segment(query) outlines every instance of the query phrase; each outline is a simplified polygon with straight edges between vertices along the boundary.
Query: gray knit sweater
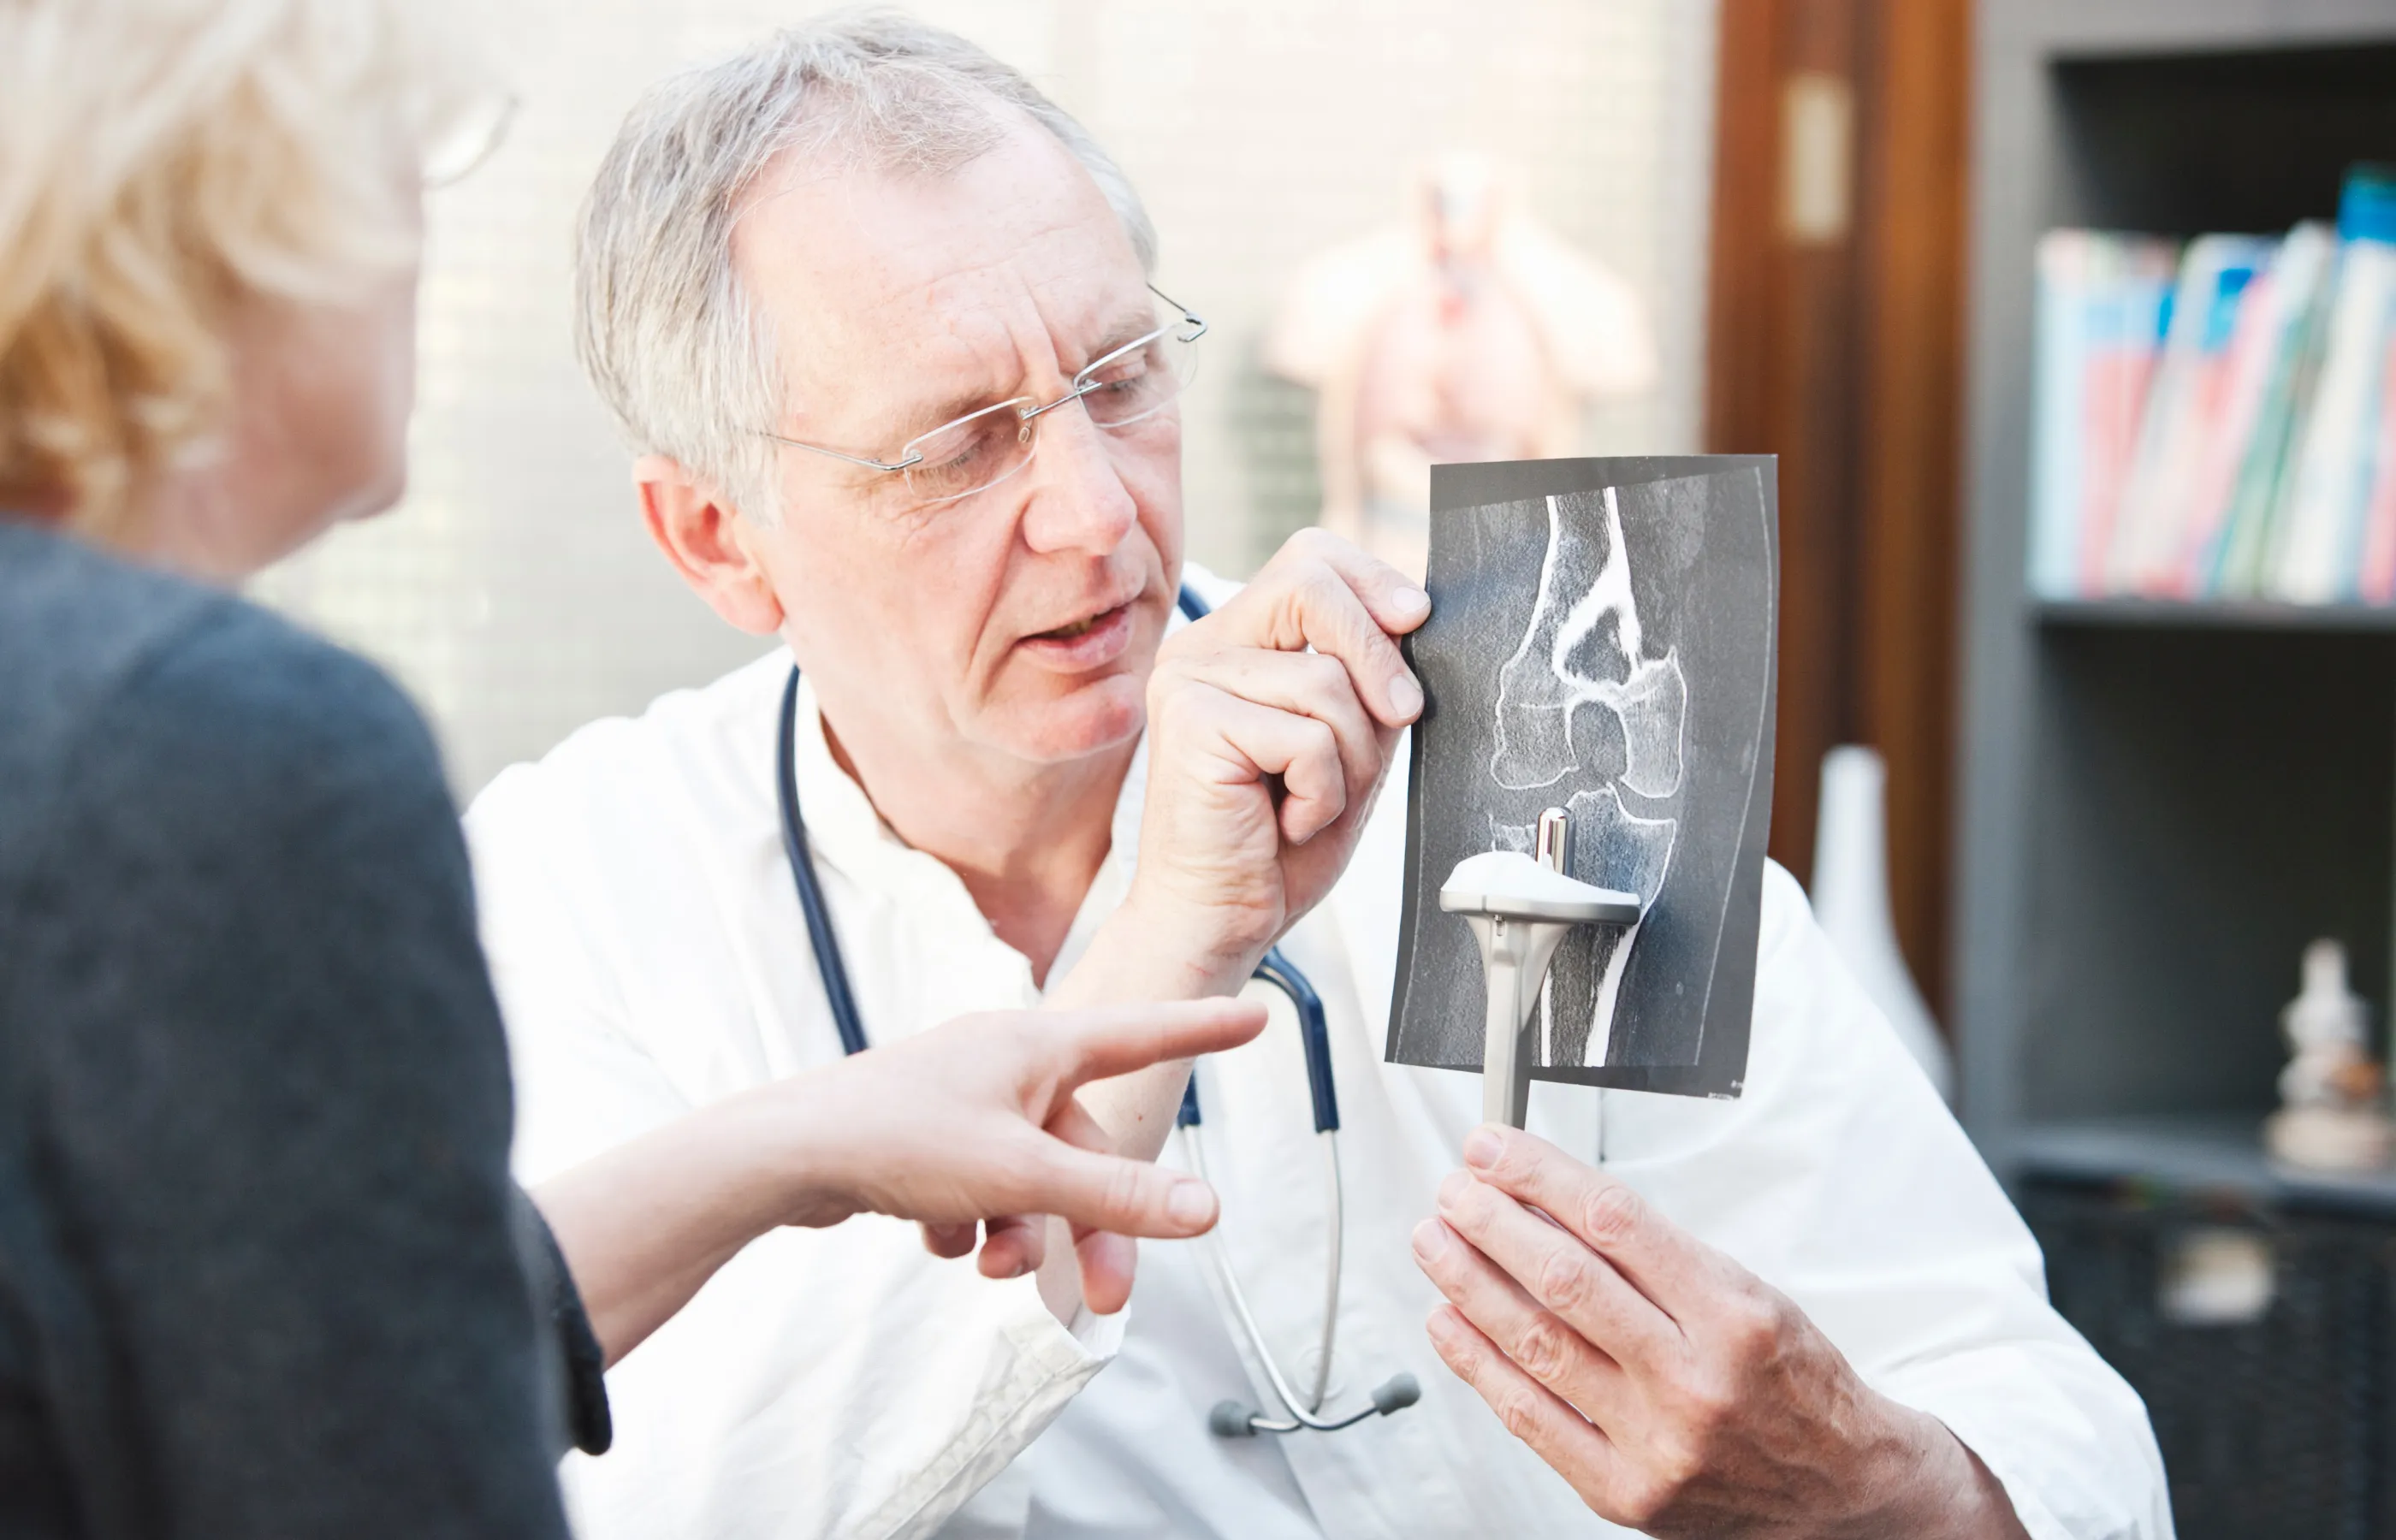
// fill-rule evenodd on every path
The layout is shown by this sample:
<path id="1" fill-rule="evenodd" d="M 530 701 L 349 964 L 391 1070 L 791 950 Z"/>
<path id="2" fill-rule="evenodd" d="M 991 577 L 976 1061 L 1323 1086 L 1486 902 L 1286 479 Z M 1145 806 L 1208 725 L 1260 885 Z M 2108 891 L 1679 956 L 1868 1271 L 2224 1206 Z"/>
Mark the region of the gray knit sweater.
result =
<path id="1" fill-rule="evenodd" d="M 558 1310 L 583 1353 L 585 1409 L 596 1377 L 579 1308 L 548 1274 L 553 1253 L 507 1175 L 512 1108 L 505 1042 L 474 931 L 467 859 L 433 745 L 415 711 L 374 668 L 239 601 L 110 559 L 30 524 L 0 517 L 0 1533 L 11 1536 L 564 1536 L 552 1461 L 560 1446 Z"/>

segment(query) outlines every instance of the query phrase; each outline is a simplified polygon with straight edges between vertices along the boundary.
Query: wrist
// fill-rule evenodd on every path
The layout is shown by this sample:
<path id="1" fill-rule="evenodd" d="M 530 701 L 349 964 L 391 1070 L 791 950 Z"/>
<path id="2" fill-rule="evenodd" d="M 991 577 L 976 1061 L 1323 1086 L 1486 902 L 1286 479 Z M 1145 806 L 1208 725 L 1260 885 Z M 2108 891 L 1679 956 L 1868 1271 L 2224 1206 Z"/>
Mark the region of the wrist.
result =
<path id="1" fill-rule="evenodd" d="M 864 1211 L 865 1172 L 857 1166 L 860 1140 L 844 1137 L 837 1122 L 850 1098 L 842 1095 L 850 1060 L 785 1079 L 738 1097 L 738 1113 L 725 1121 L 727 1178 L 724 1187 L 730 1203 L 741 1214 L 750 1239 L 779 1227 L 827 1228 Z"/>
<path id="2" fill-rule="evenodd" d="M 1239 934 L 1213 912 L 1136 892 L 1104 923 L 1074 975 L 1085 996 L 1071 1004 L 1130 1003 L 1169 1000 L 1191 1000 L 1237 993 L 1268 945 Z"/>
<path id="3" fill-rule="evenodd" d="M 1878 1494 L 1880 1499 L 1858 1525 L 1844 1527 L 1838 1532 L 1913 1540 L 2021 1540 L 2025 1533 L 2002 1486 L 1982 1462 L 1937 1416 L 1876 1395 L 1884 1434 L 1873 1441 L 1874 1478 L 1857 1484 L 1857 1490 Z"/>

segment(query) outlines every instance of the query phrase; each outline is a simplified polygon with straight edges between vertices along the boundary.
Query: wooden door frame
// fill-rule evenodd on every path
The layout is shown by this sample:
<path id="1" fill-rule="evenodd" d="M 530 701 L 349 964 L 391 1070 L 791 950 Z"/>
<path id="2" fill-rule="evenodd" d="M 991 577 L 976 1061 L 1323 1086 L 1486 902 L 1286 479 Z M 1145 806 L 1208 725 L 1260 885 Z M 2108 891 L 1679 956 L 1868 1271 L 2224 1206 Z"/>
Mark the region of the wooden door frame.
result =
<path id="1" fill-rule="evenodd" d="M 1836 743 L 1869 742 L 1887 759 L 1891 893 L 1901 947 L 1925 993 L 1945 1017 L 1956 677 L 1963 340 L 1972 0 L 1721 0 L 1716 154 L 1709 298 L 1705 440 L 1709 450 L 1781 455 L 1782 637 L 1771 851 L 1803 881 L 1810 875 L 1821 755 Z M 1849 112 L 1847 220 L 1836 237 L 1792 231 L 1788 218 L 1792 80 L 1844 90 Z"/>

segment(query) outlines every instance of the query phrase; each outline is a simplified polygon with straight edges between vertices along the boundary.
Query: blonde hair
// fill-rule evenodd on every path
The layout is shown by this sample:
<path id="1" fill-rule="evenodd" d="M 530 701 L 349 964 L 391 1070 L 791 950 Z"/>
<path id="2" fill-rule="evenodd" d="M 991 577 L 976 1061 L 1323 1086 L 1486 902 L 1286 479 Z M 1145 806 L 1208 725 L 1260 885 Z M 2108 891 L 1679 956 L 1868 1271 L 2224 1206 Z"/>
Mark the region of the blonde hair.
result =
<path id="1" fill-rule="evenodd" d="M 233 384 L 230 328 L 239 307 L 256 299 L 339 303 L 417 259 L 416 167 L 430 144 L 488 96 L 481 73 L 417 0 L 0 0 L 0 487 L 64 497 L 73 526 L 96 535 L 115 529 L 149 478 L 204 445 L 224 418 Z"/>

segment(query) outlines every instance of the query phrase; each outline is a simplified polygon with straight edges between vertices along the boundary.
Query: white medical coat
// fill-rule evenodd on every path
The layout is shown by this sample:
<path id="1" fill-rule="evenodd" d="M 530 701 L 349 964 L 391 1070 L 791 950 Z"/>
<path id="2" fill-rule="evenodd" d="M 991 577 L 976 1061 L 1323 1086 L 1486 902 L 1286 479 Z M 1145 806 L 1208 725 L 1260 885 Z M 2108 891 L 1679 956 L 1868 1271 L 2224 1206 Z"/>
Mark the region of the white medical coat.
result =
<path id="1" fill-rule="evenodd" d="M 1478 1077 L 1382 1063 L 1404 843 L 1403 761 L 1340 886 L 1283 942 L 1324 999 L 1334 1048 L 1347 1188 L 1347 1264 L 1334 1366 L 1335 1407 L 1402 1370 L 1421 1381 L 1420 1405 L 1338 1433 L 1222 1440 L 1206 1430 L 1207 1409 L 1228 1396 L 1279 1411 L 1191 1242 L 1146 1242 L 1126 1313 L 1058 1324 L 1027 1279 L 999 1284 L 924 1252 L 913 1227 L 872 1215 L 827 1230 L 781 1229 L 752 1244 L 609 1376 L 617 1443 L 605 1458 L 569 1457 L 563 1479 L 584 1537 L 953 1535 L 1312 1537 L 1616 1534 L 1440 1363 L 1421 1327 L 1438 1296 L 1412 1262 L 1408 1238 L 1480 1113 Z M 1793 880 L 1767 869 L 1750 1070 L 1741 1100 L 1714 1102 L 1538 1084 L 1530 1127 L 1633 1184 L 1664 1214 L 1789 1294 L 1880 1391 L 1939 1416 L 1999 1477 L 2033 1537 L 2168 1536 L 2161 1463 L 2139 1400 L 2045 1304 L 2038 1249 L 1965 1137 L 1828 947 Z M 518 1092 L 517 1172 L 531 1184 L 685 1111 L 840 1056 L 780 843 L 774 778 L 778 710 L 790 660 L 779 652 L 629 720 L 601 721 L 494 781 L 468 816 L 486 941 L 510 1031 Z M 996 937 L 952 871 L 898 841 L 828 753 L 811 692 L 802 689 L 795 760 L 805 818 L 862 1018 L 875 1042 L 1040 997 L 1025 959 Z M 1295 1026 L 1282 1005 L 1262 1038 L 1201 1065 L 1209 1171 L 1224 1200 L 1220 1236 L 1284 1363 L 1311 1367 L 1322 1298 L 1325 1197 Z M 1060 978 L 1129 886 L 1145 762 L 1126 778 L 1113 841 L 1055 970 Z"/>

